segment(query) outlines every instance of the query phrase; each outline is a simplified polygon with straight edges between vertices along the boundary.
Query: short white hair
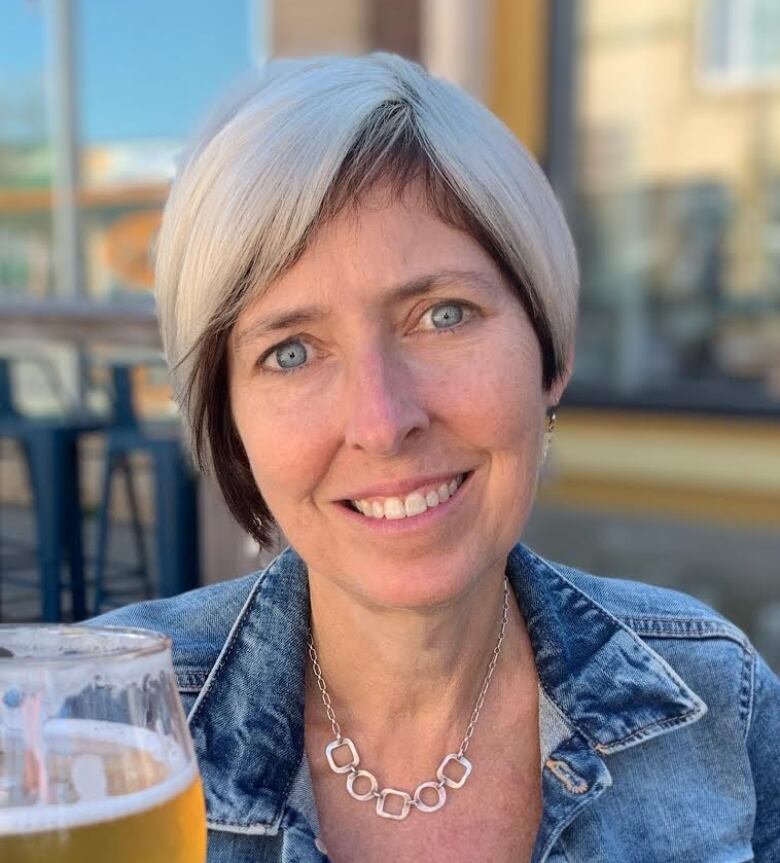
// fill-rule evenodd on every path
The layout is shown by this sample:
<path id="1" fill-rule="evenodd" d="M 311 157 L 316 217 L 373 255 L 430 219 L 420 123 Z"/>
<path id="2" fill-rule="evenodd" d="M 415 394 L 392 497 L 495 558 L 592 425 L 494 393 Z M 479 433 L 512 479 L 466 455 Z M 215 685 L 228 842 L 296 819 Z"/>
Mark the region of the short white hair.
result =
<path id="1" fill-rule="evenodd" d="M 496 259 L 517 288 L 540 338 L 547 386 L 564 374 L 575 335 L 578 272 L 572 240 L 556 198 L 539 166 L 500 120 L 459 87 L 431 76 L 419 65 L 394 55 L 378 53 L 359 58 L 334 57 L 270 62 L 248 88 L 215 116 L 183 156 L 164 212 L 156 256 L 156 293 L 165 355 L 172 371 L 175 395 L 202 467 L 211 463 L 209 435 L 216 419 L 202 402 L 209 392 L 202 375 L 215 356 L 204 347 L 214 333 L 228 333 L 242 309 L 297 260 L 320 224 L 379 180 L 390 180 L 398 189 L 421 176 L 431 205 L 440 216 L 472 233 Z"/>

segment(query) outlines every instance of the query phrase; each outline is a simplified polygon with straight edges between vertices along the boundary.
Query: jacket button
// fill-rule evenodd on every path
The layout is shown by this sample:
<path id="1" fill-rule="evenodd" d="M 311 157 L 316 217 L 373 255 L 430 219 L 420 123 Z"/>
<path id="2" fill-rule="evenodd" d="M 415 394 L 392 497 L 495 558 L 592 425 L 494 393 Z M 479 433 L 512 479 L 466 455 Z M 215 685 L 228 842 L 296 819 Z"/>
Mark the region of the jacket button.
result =
<path id="1" fill-rule="evenodd" d="M 558 759 L 548 758 L 544 764 L 562 784 L 566 787 L 569 792 L 576 794 L 581 794 L 587 792 L 589 787 L 586 781 L 574 771 L 565 761 Z"/>

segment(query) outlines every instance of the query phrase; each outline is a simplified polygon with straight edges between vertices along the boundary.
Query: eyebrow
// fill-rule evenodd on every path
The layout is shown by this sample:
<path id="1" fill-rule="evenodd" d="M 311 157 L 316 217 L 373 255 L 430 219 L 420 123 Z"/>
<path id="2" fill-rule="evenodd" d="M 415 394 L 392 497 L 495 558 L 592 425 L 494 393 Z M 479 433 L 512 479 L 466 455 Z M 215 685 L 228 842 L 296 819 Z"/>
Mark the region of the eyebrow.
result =
<path id="1" fill-rule="evenodd" d="M 446 284 L 456 283 L 477 288 L 482 293 L 493 292 L 496 286 L 481 272 L 466 270 L 444 270 L 421 276 L 392 288 L 384 294 L 383 301 L 387 304 L 407 301 L 433 292 Z M 296 309 L 292 309 L 270 317 L 261 319 L 248 326 L 236 336 L 235 345 L 238 350 L 249 342 L 273 333 L 323 320 L 331 314 L 332 309 L 320 306 L 306 306 Z"/>

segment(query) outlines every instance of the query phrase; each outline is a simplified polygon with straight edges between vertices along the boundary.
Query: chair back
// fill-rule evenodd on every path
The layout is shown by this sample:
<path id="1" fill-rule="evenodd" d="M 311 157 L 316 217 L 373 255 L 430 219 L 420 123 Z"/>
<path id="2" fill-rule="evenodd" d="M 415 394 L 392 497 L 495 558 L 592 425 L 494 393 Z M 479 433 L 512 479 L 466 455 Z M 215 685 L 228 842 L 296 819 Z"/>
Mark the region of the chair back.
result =
<path id="1" fill-rule="evenodd" d="M 11 361 L 9 358 L 0 356 L 0 418 L 5 417 L 16 417 L 19 415 L 14 403 L 13 387 L 11 377 Z"/>
<path id="2" fill-rule="evenodd" d="M 138 420 L 133 401 L 132 373 L 132 366 L 116 364 L 110 367 L 113 395 L 113 419 L 114 425 L 123 428 L 138 428 Z"/>

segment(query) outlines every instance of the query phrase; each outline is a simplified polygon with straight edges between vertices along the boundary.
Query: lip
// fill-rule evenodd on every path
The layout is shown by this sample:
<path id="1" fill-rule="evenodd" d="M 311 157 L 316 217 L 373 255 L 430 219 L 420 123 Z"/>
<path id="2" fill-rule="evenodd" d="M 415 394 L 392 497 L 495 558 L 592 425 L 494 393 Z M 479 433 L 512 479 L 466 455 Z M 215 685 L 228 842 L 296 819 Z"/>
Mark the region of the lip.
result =
<path id="1" fill-rule="evenodd" d="M 470 490 L 472 485 L 471 481 L 475 471 L 465 471 L 466 477 L 453 496 L 446 501 L 427 509 L 424 513 L 399 519 L 376 519 L 351 510 L 344 502 L 339 501 L 335 505 L 339 507 L 340 513 L 361 528 L 367 530 L 384 537 L 403 536 L 415 532 L 433 528 L 458 509 Z"/>
<path id="2" fill-rule="evenodd" d="M 402 497 L 422 487 L 429 485 L 438 485 L 444 482 L 448 482 L 456 477 L 470 471 L 458 470 L 435 475 L 423 476 L 395 482 L 378 485 L 349 494 L 339 499 L 340 501 L 349 500 L 355 501 L 373 498 Z"/>

